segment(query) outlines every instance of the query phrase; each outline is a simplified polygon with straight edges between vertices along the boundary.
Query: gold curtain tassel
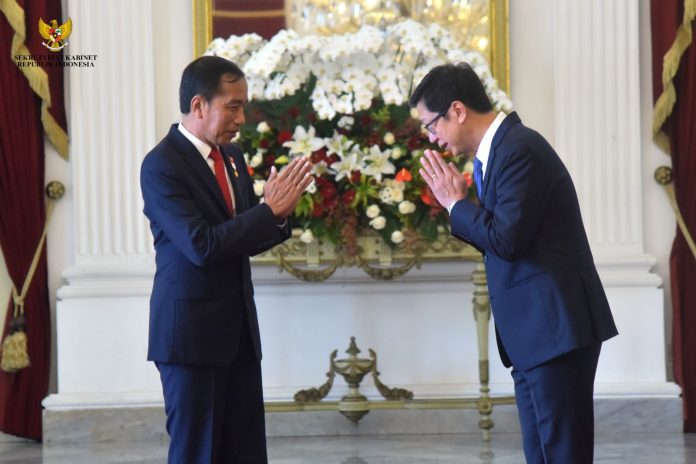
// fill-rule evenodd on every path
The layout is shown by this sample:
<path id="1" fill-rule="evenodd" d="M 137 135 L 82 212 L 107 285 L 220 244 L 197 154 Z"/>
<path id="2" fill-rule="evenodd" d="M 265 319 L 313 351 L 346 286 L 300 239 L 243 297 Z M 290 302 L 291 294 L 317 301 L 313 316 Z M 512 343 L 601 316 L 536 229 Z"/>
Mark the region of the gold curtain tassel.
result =
<path id="1" fill-rule="evenodd" d="M 45 191 L 49 199 L 46 209 L 46 214 L 44 228 L 20 293 L 13 285 L 12 293 L 14 308 L 13 318 L 10 322 L 8 335 L 0 348 L 0 370 L 11 373 L 16 372 L 29 366 L 30 362 L 27 347 L 26 323 L 24 302 L 41 256 L 46 237 L 48 226 L 53 209 L 54 201 L 60 199 L 66 190 L 60 182 L 52 181 L 46 187 Z"/>
<path id="2" fill-rule="evenodd" d="M 13 373 L 30 366 L 30 361 L 28 353 L 26 329 L 26 320 L 24 314 L 23 305 L 17 305 L 17 299 L 15 299 L 15 307 L 14 316 L 10 323 L 9 330 L 9 334 L 5 339 L 1 348 L 0 365 L 0 369 L 9 373 Z M 16 295 L 16 289 L 13 288 L 13 296 Z"/>

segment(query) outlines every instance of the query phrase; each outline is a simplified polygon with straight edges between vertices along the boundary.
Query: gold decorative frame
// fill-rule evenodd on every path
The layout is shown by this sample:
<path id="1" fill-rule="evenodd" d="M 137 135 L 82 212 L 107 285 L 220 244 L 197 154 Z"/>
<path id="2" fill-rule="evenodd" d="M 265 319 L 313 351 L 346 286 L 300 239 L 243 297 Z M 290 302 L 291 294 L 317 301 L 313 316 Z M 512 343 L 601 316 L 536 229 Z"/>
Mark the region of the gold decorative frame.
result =
<path id="1" fill-rule="evenodd" d="M 488 0 L 490 9 L 490 22 L 491 26 L 489 39 L 490 47 L 490 66 L 493 76 L 497 79 L 500 86 L 505 92 L 509 92 L 510 87 L 509 74 L 508 29 L 508 19 L 509 13 L 508 0 Z M 201 56 L 212 39 L 212 17 L 213 13 L 212 0 L 192 0 L 194 51 L 194 57 Z M 237 15 L 241 16 L 244 14 L 238 11 Z"/>

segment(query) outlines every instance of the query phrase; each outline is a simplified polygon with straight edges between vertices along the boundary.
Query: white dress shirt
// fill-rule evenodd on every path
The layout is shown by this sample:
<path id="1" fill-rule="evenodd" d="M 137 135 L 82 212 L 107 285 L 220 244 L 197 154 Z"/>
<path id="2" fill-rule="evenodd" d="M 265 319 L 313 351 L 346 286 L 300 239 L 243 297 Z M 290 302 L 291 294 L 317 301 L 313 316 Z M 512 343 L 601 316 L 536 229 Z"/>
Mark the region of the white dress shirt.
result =
<path id="1" fill-rule="evenodd" d="M 491 146 L 494 137 L 500 126 L 507 115 L 503 112 L 499 112 L 484 134 L 477 150 L 475 157 L 481 161 L 482 165 L 482 182 L 485 177 L 488 161 L 490 156 Z M 457 201 L 453 201 L 447 206 L 448 213 L 450 213 Z"/>
<path id="2" fill-rule="evenodd" d="M 182 122 L 178 124 L 178 129 L 194 146 L 202 156 L 213 173 L 215 174 L 213 159 L 209 157 L 212 148 L 205 142 L 199 139 L 185 128 Z M 233 207 L 236 208 L 236 204 L 234 192 L 227 169 L 225 169 L 225 175 L 232 200 Z"/>

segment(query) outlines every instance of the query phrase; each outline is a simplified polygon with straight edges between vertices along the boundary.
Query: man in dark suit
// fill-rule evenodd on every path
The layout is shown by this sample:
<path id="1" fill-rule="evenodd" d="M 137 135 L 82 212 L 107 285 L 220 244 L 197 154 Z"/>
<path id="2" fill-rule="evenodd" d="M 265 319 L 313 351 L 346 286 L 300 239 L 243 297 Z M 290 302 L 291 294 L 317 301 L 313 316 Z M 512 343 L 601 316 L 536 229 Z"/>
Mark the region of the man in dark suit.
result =
<path id="1" fill-rule="evenodd" d="M 193 61 L 183 72 L 180 89 L 181 123 L 173 125 L 167 135 L 144 159 L 141 168 L 141 183 L 145 215 L 149 218 L 156 254 L 156 271 L 151 299 L 148 359 L 154 361 L 159 371 L 163 387 L 168 432 L 170 436 L 169 463 L 267 463 L 260 360 L 261 352 L 257 317 L 253 296 L 249 256 L 264 251 L 290 237 L 288 218 L 311 179 L 311 164 L 304 158 L 297 158 L 279 174 L 273 169 L 264 189 L 264 203 L 258 204 L 242 153 L 230 142 L 245 121 L 244 108 L 247 102 L 247 84 L 243 73 L 236 64 L 222 58 L 207 56 Z"/>
<path id="2" fill-rule="evenodd" d="M 416 107 L 432 142 L 455 155 L 475 153 L 474 176 L 479 192 L 479 205 L 467 199 L 467 185 L 463 175 L 436 150 L 425 150 L 420 173 L 438 200 L 450 213 L 451 231 L 454 236 L 473 245 L 483 253 L 499 350 L 504 366 L 511 367 L 527 463 L 592 463 L 594 441 L 593 386 L 601 343 L 617 333 L 605 294 L 596 270 L 582 221 L 578 200 L 570 175 L 554 150 L 541 135 L 523 125 L 516 114 L 495 113 L 479 78 L 468 64 L 437 66 L 427 74 L 411 96 L 410 105 Z"/>

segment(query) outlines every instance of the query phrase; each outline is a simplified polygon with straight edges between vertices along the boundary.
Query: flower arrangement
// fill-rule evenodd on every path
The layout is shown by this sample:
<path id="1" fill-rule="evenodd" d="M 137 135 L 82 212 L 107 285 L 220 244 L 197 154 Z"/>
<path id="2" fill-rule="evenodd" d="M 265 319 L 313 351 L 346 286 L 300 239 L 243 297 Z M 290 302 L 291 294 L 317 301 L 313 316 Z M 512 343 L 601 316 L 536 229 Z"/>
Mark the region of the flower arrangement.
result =
<path id="1" fill-rule="evenodd" d="M 264 184 L 272 166 L 280 169 L 296 156 L 307 155 L 313 162 L 314 181 L 302 198 L 294 213 L 293 224 L 303 229 L 300 240 L 309 243 L 318 238 L 327 238 L 337 245 L 337 252 L 349 257 L 358 255 L 357 235 L 369 230 L 376 232 L 392 247 L 422 238 L 432 242 L 447 229 L 449 218 L 418 173 L 419 159 L 429 142 L 415 111 L 407 106 L 409 94 L 432 67 L 447 62 L 469 62 L 480 76 L 496 110 L 509 111 L 512 105 L 493 77 L 485 60 L 479 53 L 462 49 L 445 29 L 435 24 L 426 26 L 409 19 L 389 26 L 385 31 L 366 25 L 354 33 L 326 36 L 298 36 L 293 30 L 282 30 L 268 41 L 255 34 L 214 39 L 206 53 L 225 57 L 237 63 L 246 72 L 250 101 L 246 111 L 246 120 L 236 140 L 244 152 L 257 196 L 262 197 Z M 461 156 L 453 160 L 471 182 L 472 162 Z"/>

